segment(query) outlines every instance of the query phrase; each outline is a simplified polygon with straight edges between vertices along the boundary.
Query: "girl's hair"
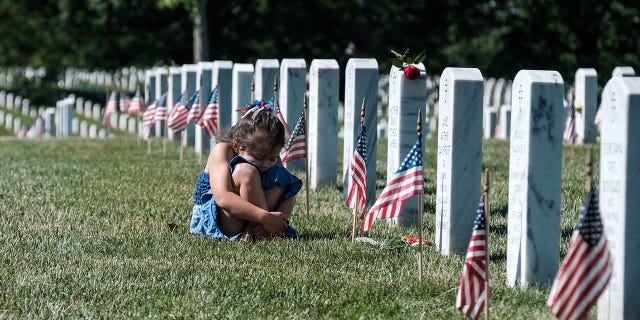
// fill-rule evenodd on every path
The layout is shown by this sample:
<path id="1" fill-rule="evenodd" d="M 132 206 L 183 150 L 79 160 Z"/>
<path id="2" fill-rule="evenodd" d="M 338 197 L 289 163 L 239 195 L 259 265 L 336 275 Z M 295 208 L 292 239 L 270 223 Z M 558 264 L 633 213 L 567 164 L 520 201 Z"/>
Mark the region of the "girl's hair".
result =
<path id="1" fill-rule="evenodd" d="M 241 147 L 247 149 L 254 149 L 260 144 L 268 144 L 271 149 L 278 147 L 282 148 L 285 143 L 285 133 L 284 127 L 272 109 L 265 107 L 248 111 L 238 122 L 225 132 L 219 134 L 218 141 L 230 143 L 235 139 L 237 139 Z"/>

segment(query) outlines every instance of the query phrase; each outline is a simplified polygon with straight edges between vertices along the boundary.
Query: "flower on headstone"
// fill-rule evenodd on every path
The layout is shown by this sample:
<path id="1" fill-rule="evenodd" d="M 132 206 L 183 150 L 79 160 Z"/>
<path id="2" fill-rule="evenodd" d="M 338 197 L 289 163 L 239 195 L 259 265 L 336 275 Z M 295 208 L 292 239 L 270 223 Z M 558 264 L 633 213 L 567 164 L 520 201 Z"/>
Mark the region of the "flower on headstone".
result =
<path id="1" fill-rule="evenodd" d="M 422 61 L 426 56 L 425 52 L 423 51 L 417 55 L 412 57 L 407 55 L 409 50 L 407 49 L 402 55 L 392 49 L 391 51 L 396 57 L 393 59 L 392 64 L 397 67 L 401 70 L 403 70 L 405 78 L 409 80 L 414 80 L 420 78 L 422 75 L 420 70 L 417 66 L 417 64 L 422 62 Z"/>

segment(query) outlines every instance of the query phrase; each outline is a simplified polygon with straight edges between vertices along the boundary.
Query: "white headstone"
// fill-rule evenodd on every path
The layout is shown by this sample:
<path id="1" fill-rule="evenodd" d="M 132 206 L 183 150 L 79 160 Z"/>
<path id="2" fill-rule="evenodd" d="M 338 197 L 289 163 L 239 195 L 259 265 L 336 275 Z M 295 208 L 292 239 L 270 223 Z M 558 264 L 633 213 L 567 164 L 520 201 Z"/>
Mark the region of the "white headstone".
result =
<path id="1" fill-rule="evenodd" d="M 78 97 L 75 102 L 76 108 L 75 107 L 75 112 L 80 115 L 83 114 L 84 108 L 83 110 L 84 104 L 84 100 L 82 97 Z"/>
<path id="2" fill-rule="evenodd" d="M 197 78 L 198 64 L 186 64 L 182 66 L 182 74 L 181 89 L 185 94 L 185 104 L 189 99 L 199 87 L 199 79 Z M 183 138 L 182 143 L 185 146 L 194 146 L 195 142 L 195 125 L 193 121 L 190 121 L 185 129 L 181 133 L 181 135 L 186 135 L 186 138 Z"/>
<path id="3" fill-rule="evenodd" d="M 92 114 L 92 109 L 91 109 L 93 104 L 92 101 L 88 100 L 87 99 L 84 103 L 83 116 L 86 118 L 91 118 Z"/>
<path id="4" fill-rule="evenodd" d="M 127 129 L 127 122 L 129 117 L 125 114 L 119 114 L 118 119 L 118 126 L 117 126 L 119 130 L 126 131 Z"/>
<path id="5" fill-rule="evenodd" d="M 633 67 L 629 66 L 618 66 L 613 69 L 612 73 L 612 77 L 626 77 L 631 76 L 631 77 L 635 75 L 635 71 Z"/>
<path id="6" fill-rule="evenodd" d="M 88 123 L 86 120 L 82 120 L 80 123 L 79 128 L 79 135 L 84 138 L 88 137 Z"/>
<path id="7" fill-rule="evenodd" d="M 155 87 L 156 79 L 156 73 L 155 69 L 149 69 L 144 71 L 145 73 L 145 98 L 148 98 L 150 102 L 151 101 L 155 99 L 157 99 L 158 96 L 156 92 L 156 85 Z"/>
<path id="8" fill-rule="evenodd" d="M 558 271 L 560 246 L 560 218 L 562 183 L 562 163 L 563 107 L 564 84 L 562 77 L 557 71 L 521 70 L 516 76 L 513 82 L 509 166 L 507 268 L 507 284 L 512 287 L 518 285 L 525 287 L 531 284 L 550 285 Z"/>
<path id="9" fill-rule="evenodd" d="M 483 108 L 483 137 L 487 139 L 493 138 L 495 136 L 496 126 L 498 123 L 498 119 L 497 115 L 499 111 L 499 106 L 489 106 Z"/>
<path id="10" fill-rule="evenodd" d="M 6 91 L 2 90 L 0 90 L 0 106 L 6 106 Z M 1 76 L 0 78 L 1 80 Z"/>
<path id="11" fill-rule="evenodd" d="M 336 184 L 338 132 L 338 113 L 339 77 L 339 67 L 337 61 L 333 59 L 314 59 L 310 65 L 309 84 L 309 109 L 308 130 L 307 134 L 308 140 L 309 184 L 310 188 L 315 189 L 327 185 Z"/>
<path id="12" fill-rule="evenodd" d="M 253 80 L 254 70 L 253 64 L 235 63 L 232 70 L 232 100 L 231 125 L 235 124 L 239 119 L 241 115 L 234 110 L 243 108 L 248 104 L 252 102 L 252 98 L 251 85 Z"/>
<path id="13" fill-rule="evenodd" d="M 75 117 L 72 120 L 72 134 L 75 135 L 79 134 L 79 119 Z"/>
<path id="14" fill-rule="evenodd" d="M 72 123 L 74 107 L 74 100 L 70 97 L 65 98 L 65 99 L 57 101 L 56 106 L 56 137 L 68 137 L 72 135 Z"/>
<path id="15" fill-rule="evenodd" d="M 168 85 L 169 69 L 164 67 L 158 67 L 154 69 L 155 71 L 155 83 L 153 84 L 155 87 L 154 93 L 158 99 L 162 94 L 168 90 Z M 155 128 L 154 132 L 155 136 L 164 137 L 165 123 L 164 121 L 155 121 Z"/>
<path id="16" fill-rule="evenodd" d="M 10 92 L 6 95 L 6 108 L 10 110 L 14 109 L 13 108 L 14 98 L 14 94 Z"/>
<path id="17" fill-rule="evenodd" d="M 12 130 L 13 124 L 13 114 L 11 113 L 7 113 L 4 120 L 5 126 L 7 130 Z"/>
<path id="18" fill-rule="evenodd" d="M 420 77 L 419 79 L 411 80 L 406 79 L 402 70 L 394 66 L 390 71 L 389 94 L 389 106 L 388 112 L 389 116 L 387 158 L 387 180 L 391 179 L 403 160 L 416 142 L 416 128 L 418 109 L 422 111 L 422 124 L 426 123 L 426 77 Z M 390 220 L 389 223 L 410 227 L 417 227 L 418 217 L 418 205 L 415 195 L 405 201 L 404 208 L 402 212 L 398 218 Z M 426 74 L 424 65 L 421 63 L 417 65 L 422 74 Z"/>
<path id="19" fill-rule="evenodd" d="M 48 137 L 55 137 L 56 135 L 56 126 L 55 122 L 56 114 L 56 109 L 52 107 L 48 108 L 46 108 L 44 114 L 45 119 L 46 135 Z"/>
<path id="20" fill-rule="evenodd" d="M 274 93 L 274 83 L 275 79 L 279 72 L 279 63 L 277 59 L 257 59 L 255 66 L 255 99 L 259 99 L 265 101 L 273 97 Z"/>
<path id="21" fill-rule="evenodd" d="M 17 134 L 21 129 L 22 127 L 22 123 L 21 118 L 14 118 L 13 120 L 13 124 L 12 129 L 13 127 L 13 132 Z"/>
<path id="22" fill-rule="evenodd" d="M 218 101 L 218 106 L 219 128 L 226 128 L 231 126 L 232 113 L 235 113 L 235 106 L 232 105 L 232 74 L 233 64 L 231 61 L 221 60 L 213 62 L 212 81 L 212 88 L 216 86 L 219 82 Z"/>
<path id="23" fill-rule="evenodd" d="M 3 125 L 4 125 L 5 114 L 3 110 L 0 110 L 0 126 Z"/>
<path id="24" fill-rule="evenodd" d="M 105 129 L 103 128 L 98 130 L 98 136 L 96 136 L 100 139 L 103 139 L 107 137 L 107 134 Z"/>
<path id="25" fill-rule="evenodd" d="M 603 225 L 612 259 L 613 271 L 611 279 L 607 287 L 600 297 L 598 304 L 598 319 L 636 319 L 640 314 L 640 304 L 638 299 L 637 286 L 640 281 L 640 233 L 636 230 L 640 222 L 640 186 L 638 182 L 640 178 L 640 138 L 640 77 L 614 77 L 608 81 L 602 94 L 603 121 L 601 125 L 600 170 L 600 207 Z"/>
<path id="26" fill-rule="evenodd" d="M 96 104 L 93 105 L 92 112 L 92 118 L 97 121 L 101 121 L 102 119 L 102 109 L 101 105 L 96 103 Z"/>
<path id="27" fill-rule="evenodd" d="M 91 124 L 89 127 L 89 138 L 97 138 L 97 134 L 98 128 L 96 124 Z"/>
<path id="28" fill-rule="evenodd" d="M 21 106 L 22 108 L 22 114 L 26 116 L 27 115 L 29 115 L 30 106 L 30 102 L 29 99 L 24 99 Z"/>
<path id="29" fill-rule="evenodd" d="M 214 86 L 215 86 L 212 81 L 214 62 L 199 62 L 198 64 L 197 77 L 201 82 L 199 87 L 200 95 L 199 103 L 201 112 L 204 112 L 206 106 Z M 195 138 L 194 147 L 196 154 L 202 155 L 210 150 L 210 140 L 205 130 L 199 125 L 195 125 Z"/>
<path id="30" fill-rule="evenodd" d="M 475 68 L 446 68 L 442 73 L 439 91 L 439 117 L 437 163 L 436 207 L 436 245 L 441 253 L 446 254 L 456 253 L 462 255 L 466 253 L 481 194 L 482 132 L 483 88 L 483 78 L 481 72 Z"/>
<path id="31" fill-rule="evenodd" d="M 598 88 L 597 73 L 595 69 L 591 68 L 581 68 L 577 70 L 575 77 L 575 97 L 574 101 L 575 111 L 575 124 L 577 138 L 576 141 L 578 144 L 587 143 L 596 143 L 597 128 L 594 123 L 598 100 Z"/>
<path id="32" fill-rule="evenodd" d="M 342 175 L 343 183 L 343 198 L 346 199 L 351 188 L 352 182 L 349 166 L 357 143 L 358 135 L 361 124 L 361 109 L 363 98 L 366 99 L 366 108 L 365 121 L 367 145 L 366 186 L 366 198 L 368 204 L 374 204 L 376 195 L 376 169 L 377 147 L 377 119 L 378 103 L 377 98 L 379 70 L 376 59 L 354 58 L 348 60 L 345 71 L 344 122 L 343 165 Z"/>
<path id="33" fill-rule="evenodd" d="M 166 107 L 166 114 L 169 115 L 175 103 L 178 102 L 182 93 L 182 72 L 180 67 L 170 67 L 169 70 L 168 88 L 168 92 L 167 99 L 169 102 Z M 172 130 L 167 130 L 167 136 L 169 140 L 179 140 L 181 135 L 174 135 Z"/>
<path id="34" fill-rule="evenodd" d="M 307 74 L 306 63 L 304 59 L 283 59 L 280 68 L 279 84 L 280 83 L 278 102 L 282 114 L 292 131 L 300 115 L 303 111 L 304 101 L 307 85 Z M 290 170 L 297 170 L 304 171 L 305 159 L 296 159 L 286 163 L 285 167 Z"/>
<path id="35" fill-rule="evenodd" d="M 136 118 L 134 117 L 130 117 L 127 121 L 127 132 L 131 134 L 136 134 L 137 122 Z"/>

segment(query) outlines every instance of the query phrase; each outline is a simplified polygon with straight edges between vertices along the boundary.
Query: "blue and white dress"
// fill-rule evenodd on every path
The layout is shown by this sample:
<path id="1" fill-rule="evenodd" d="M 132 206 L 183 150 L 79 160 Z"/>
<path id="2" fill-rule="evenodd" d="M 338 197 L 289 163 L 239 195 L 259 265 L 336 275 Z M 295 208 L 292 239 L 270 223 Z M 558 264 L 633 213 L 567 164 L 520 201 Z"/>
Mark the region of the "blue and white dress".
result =
<path id="1" fill-rule="evenodd" d="M 242 233 L 229 236 L 223 233 L 218 224 L 218 213 L 220 209 L 216 204 L 212 192 L 210 184 L 210 175 L 205 172 L 203 168 L 198 177 L 194 193 L 194 203 L 192 216 L 190 224 L 190 232 L 195 235 L 205 235 L 209 237 L 221 239 L 236 240 L 242 236 Z M 302 186 L 302 181 L 292 174 L 285 168 L 278 163 L 265 172 L 261 172 L 262 189 L 268 189 L 272 188 L 277 184 L 284 188 L 283 193 L 280 198 L 280 202 L 297 195 Z M 256 164 L 240 156 L 236 155 L 229 163 L 229 169 L 232 174 L 237 163 L 249 163 L 257 168 Z M 289 224 L 283 233 L 286 238 L 298 238 L 298 232 Z"/>

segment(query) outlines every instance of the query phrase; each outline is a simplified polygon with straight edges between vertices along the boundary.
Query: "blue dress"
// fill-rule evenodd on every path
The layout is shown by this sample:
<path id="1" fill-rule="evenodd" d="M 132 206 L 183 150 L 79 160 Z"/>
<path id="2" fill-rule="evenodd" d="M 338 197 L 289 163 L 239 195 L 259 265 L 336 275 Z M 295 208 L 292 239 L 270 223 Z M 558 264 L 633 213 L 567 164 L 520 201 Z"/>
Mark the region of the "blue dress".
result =
<path id="1" fill-rule="evenodd" d="M 237 240 L 242 236 L 242 233 L 229 236 L 223 233 L 218 224 L 218 213 L 220 209 L 215 202 L 210 185 L 210 175 L 203 170 L 200 173 L 196 183 L 194 194 L 194 203 L 190 227 L 190 232 L 195 235 L 205 235 L 209 237 L 220 239 Z M 263 190 L 272 188 L 277 184 L 285 189 L 279 200 L 283 201 L 296 195 L 300 190 L 302 186 L 302 181 L 293 175 L 285 168 L 277 163 L 266 172 L 261 172 L 261 181 Z M 236 155 L 229 163 L 229 169 L 232 173 L 237 163 L 248 163 L 257 167 L 257 165 L 247 160 L 240 156 Z M 298 232 L 289 224 L 283 233 L 286 238 L 298 238 Z"/>

